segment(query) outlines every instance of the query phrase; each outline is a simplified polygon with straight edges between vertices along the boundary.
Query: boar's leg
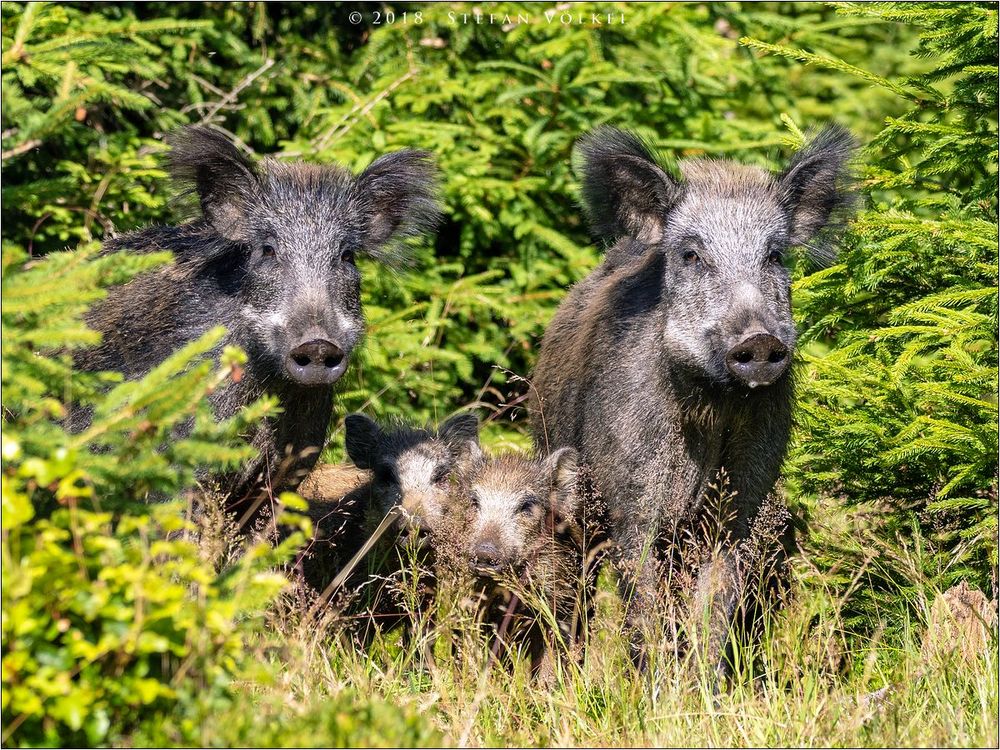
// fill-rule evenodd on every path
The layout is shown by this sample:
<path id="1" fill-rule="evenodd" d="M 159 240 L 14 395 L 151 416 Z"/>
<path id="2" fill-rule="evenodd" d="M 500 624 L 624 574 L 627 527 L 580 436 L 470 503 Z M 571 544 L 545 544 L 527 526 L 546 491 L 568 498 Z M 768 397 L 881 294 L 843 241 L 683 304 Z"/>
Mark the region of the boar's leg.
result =
<path id="1" fill-rule="evenodd" d="M 715 680 L 718 684 L 725 676 L 724 656 L 734 612 L 741 593 L 741 580 L 735 555 L 730 549 L 721 549 L 699 570 L 689 616 L 688 632 L 699 664 L 705 664 L 712 672 Z"/>
<path id="2" fill-rule="evenodd" d="M 625 604 L 624 618 L 626 634 L 630 642 L 630 650 L 633 663 L 641 673 L 646 671 L 648 665 L 647 642 L 656 624 L 657 603 L 659 584 L 654 546 L 654 523 L 636 529 L 622 545 L 621 556 L 618 563 L 619 571 L 619 589 Z"/>
<path id="3" fill-rule="evenodd" d="M 722 456 L 722 465 L 729 479 L 729 487 L 735 506 L 709 562 L 701 570 L 697 580 L 692 613 L 699 627 L 694 631 L 700 655 L 722 677 L 725 671 L 725 652 L 736 609 L 744 596 L 749 571 L 742 569 L 738 551 L 740 543 L 749 538 L 752 523 L 774 487 L 785 452 L 791 425 L 791 399 L 790 394 L 762 399 L 752 404 L 745 417 L 731 427 Z M 790 389 L 791 385 L 787 380 L 773 388 Z"/>

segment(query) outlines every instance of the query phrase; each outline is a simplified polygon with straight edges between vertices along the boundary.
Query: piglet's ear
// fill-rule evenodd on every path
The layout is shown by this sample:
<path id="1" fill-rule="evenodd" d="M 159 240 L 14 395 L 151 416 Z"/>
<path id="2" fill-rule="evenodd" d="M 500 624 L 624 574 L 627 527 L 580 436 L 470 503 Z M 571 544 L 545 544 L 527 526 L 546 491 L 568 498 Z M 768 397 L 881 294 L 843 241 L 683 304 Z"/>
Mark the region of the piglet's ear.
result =
<path id="1" fill-rule="evenodd" d="M 419 235 L 433 229 L 440 219 L 442 211 L 438 197 L 438 172 L 428 152 L 405 149 L 377 158 L 355 181 L 355 198 L 364 224 L 363 243 L 367 251 L 374 252 L 392 240 L 400 240 L 406 237 Z"/>
<path id="2" fill-rule="evenodd" d="M 551 499 L 552 508 L 560 515 L 565 518 L 571 517 L 576 513 L 579 502 L 579 495 L 577 491 L 578 455 L 575 449 L 566 447 L 556 450 L 545 459 L 545 465 L 550 477 Z"/>
<path id="3" fill-rule="evenodd" d="M 581 138 L 576 147 L 574 157 L 582 182 L 583 203 L 595 233 L 610 238 L 630 236 L 647 245 L 656 244 L 662 237 L 667 213 L 680 195 L 680 186 L 658 164 L 652 148 L 633 133 L 604 126 Z"/>
<path id="4" fill-rule="evenodd" d="M 347 453 L 356 466 L 361 469 L 370 469 L 373 465 L 379 441 L 382 435 L 382 430 L 375 421 L 363 414 L 356 413 L 347 416 L 345 420 L 345 427 L 346 433 L 345 442 Z"/>
<path id="5" fill-rule="evenodd" d="M 792 157 L 787 167 L 778 179 L 783 203 L 791 218 L 790 243 L 794 245 L 807 245 L 833 221 L 839 219 L 853 205 L 853 195 L 850 184 L 849 163 L 858 145 L 850 132 L 838 125 L 828 125 L 803 148 Z M 825 251 L 819 247 L 814 247 L 822 257 Z"/>
<path id="6" fill-rule="evenodd" d="M 170 172 L 181 188 L 182 195 L 197 194 L 203 216 L 218 234 L 228 239 L 238 241 L 246 238 L 249 212 L 261 202 L 260 183 L 256 166 L 224 136 L 216 131 L 202 127 L 185 127 L 167 138 L 173 149 L 168 158 Z"/>
<path id="7" fill-rule="evenodd" d="M 482 454 L 479 443 L 479 420 L 475 414 L 463 413 L 454 416 L 443 422 L 438 430 L 438 435 L 448 446 L 455 458 L 457 464 L 464 465 L 477 460 Z"/>

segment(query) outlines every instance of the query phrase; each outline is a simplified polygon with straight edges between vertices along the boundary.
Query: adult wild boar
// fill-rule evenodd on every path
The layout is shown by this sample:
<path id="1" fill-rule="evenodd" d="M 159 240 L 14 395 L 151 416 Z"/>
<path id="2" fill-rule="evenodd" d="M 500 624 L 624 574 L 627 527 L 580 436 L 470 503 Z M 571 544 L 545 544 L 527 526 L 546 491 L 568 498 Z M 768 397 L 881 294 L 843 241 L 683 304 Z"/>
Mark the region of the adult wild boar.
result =
<path id="1" fill-rule="evenodd" d="M 357 257 L 382 257 L 399 239 L 428 230 L 437 221 L 436 174 L 428 154 L 406 149 L 378 158 L 357 177 L 339 166 L 250 160 L 223 136 L 210 129 L 189 126 L 171 138 L 170 171 L 185 193 L 198 197 L 200 216 L 177 226 L 154 226 L 114 237 L 105 243 L 105 250 L 173 251 L 175 260 L 170 266 L 141 276 L 114 291 L 89 315 L 89 324 L 104 335 L 100 346 L 81 355 L 78 361 L 87 370 L 120 370 L 128 379 L 142 376 L 176 349 L 219 324 L 229 330 L 223 344 L 235 344 L 247 352 L 249 360 L 242 378 L 211 396 L 217 418 L 227 418 L 264 393 L 276 395 L 283 410 L 280 416 L 264 421 L 250 438 L 260 455 L 221 483 L 233 506 L 259 500 L 262 488 L 273 491 L 294 487 L 315 462 L 326 435 L 332 412 L 333 386 L 342 375 L 364 331 Z"/>
<path id="2" fill-rule="evenodd" d="M 736 502 L 717 551 L 696 571 L 693 602 L 708 608 L 707 627 L 698 636 L 699 652 L 718 667 L 741 590 L 737 544 L 747 537 L 753 518 L 778 477 L 790 431 L 793 392 L 790 365 L 796 338 L 790 303 L 790 277 L 784 261 L 790 247 L 803 245 L 820 252 L 839 216 L 848 207 L 847 164 L 855 145 L 850 134 L 837 126 L 828 126 L 794 156 L 779 175 L 728 161 L 700 160 L 681 162 L 679 180 L 658 165 L 651 149 L 633 134 L 605 126 L 582 139 L 578 147 L 584 204 L 596 233 L 615 242 L 602 265 L 570 292 L 546 331 L 534 377 L 533 424 L 539 448 L 573 446 L 592 471 L 595 489 L 609 510 L 609 534 L 619 550 L 620 582 L 637 663 L 645 664 L 643 635 L 651 623 L 658 585 L 658 559 L 699 520 L 708 487 L 724 468 Z"/>

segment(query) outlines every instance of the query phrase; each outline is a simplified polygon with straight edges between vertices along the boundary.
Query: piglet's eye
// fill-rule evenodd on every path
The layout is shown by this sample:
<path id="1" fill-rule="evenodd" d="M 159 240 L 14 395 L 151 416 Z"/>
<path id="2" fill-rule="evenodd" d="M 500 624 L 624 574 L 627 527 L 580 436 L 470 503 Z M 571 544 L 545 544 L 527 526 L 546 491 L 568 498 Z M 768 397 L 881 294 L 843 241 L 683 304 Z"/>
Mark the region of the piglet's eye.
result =
<path id="1" fill-rule="evenodd" d="M 527 514 L 532 512 L 540 504 L 537 498 L 533 496 L 530 496 L 525 498 L 521 504 L 518 511 L 521 514 Z"/>

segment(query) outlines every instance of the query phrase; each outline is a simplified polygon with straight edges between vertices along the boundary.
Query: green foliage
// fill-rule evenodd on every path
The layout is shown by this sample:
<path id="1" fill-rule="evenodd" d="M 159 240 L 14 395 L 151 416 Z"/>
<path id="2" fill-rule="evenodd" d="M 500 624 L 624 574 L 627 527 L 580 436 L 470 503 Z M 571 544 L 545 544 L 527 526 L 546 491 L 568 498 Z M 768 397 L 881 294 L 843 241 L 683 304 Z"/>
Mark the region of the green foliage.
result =
<path id="1" fill-rule="evenodd" d="M 29 261 L 23 251 L 10 244 L 4 248 L 2 283 L 4 301 L 2 319 L 4 401 L 2 451 L 3 685 L 4 743 L 35 745 L 100 744 L 180 704 L 226 695 L 245 664 L 246 643 L 263 608 L 286 582 L 272 570 L 303 538 L 297 533 L 283 546 L 255 545 L 220 576 L 191 537 L 178 504 L 145 507 L 147 497 L 175 498 L 191 492 L 197 470 L 225 467 L 246 458 L 251 450 L 238 439 L 248 423 L 274 406 L 265 401 L 227 422 L 214 421 L 204 397 L 230 376 L 245 355 L 226 351 L 219 366 L 203 358 L 223 334 L 216 329 L 177 352 L 140 381 L 121 383 L 117 374 L 81 374 L 72 369 L 71 351 L 97 342 L 96 335 L 85 327 L 80 316 L 108 284 L 118 283 L 167 259 L 159 256 L 95 256 L 95 247 Z M 94 414 L 89 427 L 72 434 L 66 429 L 71 401 Z M 184 438 L 179 430 L 194 423 Z"/>
<path id="2" fill-rule="evenodd" d="M 264 400 L 227 421 L 216 422 L 203 396 L 229 379 L 246 356 L 234 350 L 225 351 L 220 368 L 203 356 L 219 342 L 224 330 L 215 328 L 172 355 L 140 381 L 120 382 L 120 374 L 73 372 L 71 350 L 96 343 L 98 335 L 86 328 L 80 316 L 90 304 L 104 295 L 103 286 L 124 280 L 165 260 L 163 255 L 107 255 L 94 259 L 95 247 L 72 253 L 52 253 L 41 260 L 28 262 L 23 252 L 9 245 L 3 258 L 3 376 L 5 399 L 4 436 L 23 459 L 16 464 L 19 480 L 33 483 L 33 504 L 46 508 L 63 499 L 61 482 L 68 482 L 69 493 L 86 492 L 106 511 L 143 503 L 150 492 L 170 496 L 191 485 L 199 467 L 229 468 L 252 456 L 252 450 L 237 439 L 249 423 L 274 409 L 274 401 Z M 93 416 L 87 428 L 72 435 L 65 429 L 68 421 L 82 421 L 85 412 Z M 182 440 L 175 435 L 191 419 L 193 427 Z M 69 403 L 77 404 L 74 414 L 66 411 Z M 89 484 L 96 483 L 102 491 L 95 494 Z"/>
<path id="3" fill-rule="evenodd" d="M 994 584 L 997 561 L 997 102 L 997 11 L 994 5 L 881 4 L 843 5 L 841 13 L 868 19 L 909 22 L 919 29 L 915 55 L 929 59 L 922 73 L 883 83 L 909 105 L 899 116 L 890 117 L 864 151 L 863 186 L 871 201 L 856 221 L 838 265 L 802 279 L 795 291 L 799 315 L 806 324 L 803 340 L 815 345 L 806 350 L 799 409 L 801 429 L 789 477 L 807 492 L 835 494 L 848 504 L 874 507 L 872 532 L 885 539 L 900 537 L 929 545 L 921 573 L 943 587 L 968 578 L 987 590 Z M 843 70 L 844 64 L 809 52 L 744 40 L 749 45 L 805 62 Z M 841 548 L 825 556 L 830 565 L 843 565 Z"/>
<path id="4" fill-rule="evenodd" d="M 58 746 L 99 744 L 183 703 L 227 693 L 245 658 L 245 640 L 261 607 L 286 583 L 281 576 L 265 572 L 276 557 L 266 543 L 247 555 L 225 577 L 218 577 L 193 542 L 181 540 L 176 533 L 186 527 L 176 505 L 159 505 L 148 515 L 127 515 L 115 520 L 111 514 L 94 512 L 72 504 L 35 523 L 28 523 L 30 501 L 5 474 L 3 479 L 4 525 L 3 564 L 3 662 L 5 743 Z"/>
<path id="5" fill-rule="evenodd" d="M 189 714 L 166 716 L 150 722 L 129 739 L 135 747 L 203 746 L 214 747 L 442 747 L 441 737 L 425 711 L 420 711 L 412 699 L 389 701 L 373 698 L 357 689 L 345 688 L 319 698 L 295 702 L 294 710 L 289 712 L 289 697 L 274 692 L 250 704 L 231 700 L 214 705 L 203 701 Z"/>

